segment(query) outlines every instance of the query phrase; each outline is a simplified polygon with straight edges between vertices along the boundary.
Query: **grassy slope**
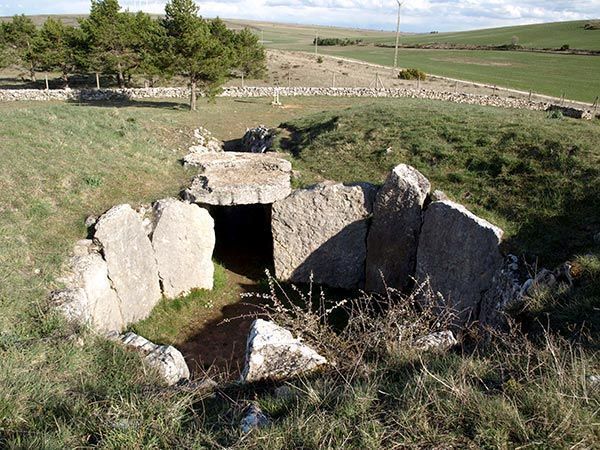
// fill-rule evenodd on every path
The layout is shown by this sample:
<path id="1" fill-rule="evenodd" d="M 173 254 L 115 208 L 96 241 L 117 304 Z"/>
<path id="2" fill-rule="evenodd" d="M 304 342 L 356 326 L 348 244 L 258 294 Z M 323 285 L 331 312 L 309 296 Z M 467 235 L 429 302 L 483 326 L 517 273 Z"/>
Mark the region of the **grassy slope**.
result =
<path id="1" fill-rule="evenodd" d="M 590 50 L 600 50 L 600 32 L 596 30 L 585 30 L 584 25 L 589 21 L 571 21 L 563 22 L 516 26 L 467 31 L 463 32 L 431 34 L 407 36 L 402 38 L 402 43 L 409 44 L 447 43 L 474 45 L 502 45 L 511 44 L 513 36 L 517 36 L 519 45 L 530 48 L 559 48 L 565 44 L 569 44 L 571 48 Z"/>
<path id="2" fill-rule="evenodd" d="M 550 368 L 542 374 L 525 368 L 531 357 L 559 364 L 549 351 L 506 363 L 504 353 L 482 358 L 402 356 L 347 384 L 324 378 L 313 382 L 301 381 L 298 389 L 309 394 L 285 398 L 261 396 L 262 407 L 275 419 L 275 425 L 248 439 L 238 433 L 239 408 L 222 400 L 202 400 L 202 394 L 146 391 L 144 387 L 153 380 L 135 357 L 109 344 L 86 337 L 83 344 L 64 338 L 73 332 L 48 311 L 45 297 L 72 242 L 85 236 L 82 219 L 120 202 L 142 202 L 177 193 L 191 175 L 176 163 L 190 139 L 190 129 L 203 124 L 223 140 L 238 137 L 247 126 L 262 122 L 270 126 L 289 119 L 299 128 L 319 125 L 296 164 L 314 179 L 327 163 L 327 173 L 346 180 L 365 179 L 380 181 L 396 157 L 408 159 L 456 198 L 512 230 L 515 219 L 503 213 L 504 197 L 516 199 L 525 223 L 540 212 L 547 215 L 569 198 L 582 199 L 581 184 L 596 170 L 598 124 L 572 121 L 549 121 L 543 114 L 458 106 L 430 102 L 386 101 L 345 113 L 328 113 L 294 122 L 293 118 L 324 109 L 339 110 L 352 105 L 371 104 L 370 100 L 342 99 L 293 99 L 291 109 L 272 109 L 268 100 L 221 100 L 215 105 L 202 104 L 198 114 L 191 114 L 170 103 L 135 103 L 123 108 L 53 104 L 0 104 L 0 185 L 0 387 L 0 448 L 64 448 L 100 444 L 108 448 L 214 448 L 220 446 L 239 448 L 316 448 L 327 440 L 331 447 L 387 448 L 397 443 L 420 445 L 496 445 L 534 440 L 551 446 L 566 441 L 589 447 L 594 438 L 593 415 L 599 399 L 585 384 L 585 376 L 599 369 L 596 359 L 563 349 L 557 359 L 573 359 L 558 368 L 561 378 Z M 532 182 L 541 182 L 543 190 L 528 210 L 517 196 Z M 197 313 L 206 306 L 201 298 L 194 304 L 165 310 L 168 317 L 178 310 Z M 504 168 L 517 168 L 518 193 L 508 186 Z M 590 276 L 600 276 L 599 261 L 590 256 Z M 395 150 L 389 157 L 381 154 L 390 140 Z M 462 167 L 469 153 L 473 156 L 472 171 Z M 588 233 L 577 228 L 575 236 L 588 243 Z M 342 116 L 331 131 L 326 123 L 336 115 Z M 551 219 L 541 231 L 555 235 Z M 568 175 L 557 180 L 556 168 L 564 169 Z M 505 155 L 485 148 L 513 149 Z M 504 387 L 504 375 L 507 370 L 513 380 Z M 576 146 L 573 155 L 565 154 L 568 145 Z M 581 204 L 572 203 L 573 212 L 581 212 Z M 596 186 L 588 182 L 591 201 Z M 573 187 L 572 197 L 566 197 L 567 187 Z M 240 404 L 255 396 L 251 391 Z M 522 154 L 517 151 L 529 141 Z"/>
<path id="3" fill-rule="evenodd" d="M 387 172 L 398 163 L 411 163 L 432 180 L 434 188 L 447 191 L 452 197 L 505 228 L 513 248 L 539 258 L 543 264 L 555 264 L 592 247 L 594 232 L 600 229 L 600 126 L 597 122 L 547 118 L 547 114 L 408 100 L 402 102 L 385 101 L 333 113 L 325 113 L 288 122 L 285 126 L 292 134 L 289 138 L 282 138 L 281 145 L 299 149 L 299 157 L 295 161 L 297 169 L 302 171 L 308 182 L 321 178 L 353 182 L 363 180 L 381 183 Z"/>

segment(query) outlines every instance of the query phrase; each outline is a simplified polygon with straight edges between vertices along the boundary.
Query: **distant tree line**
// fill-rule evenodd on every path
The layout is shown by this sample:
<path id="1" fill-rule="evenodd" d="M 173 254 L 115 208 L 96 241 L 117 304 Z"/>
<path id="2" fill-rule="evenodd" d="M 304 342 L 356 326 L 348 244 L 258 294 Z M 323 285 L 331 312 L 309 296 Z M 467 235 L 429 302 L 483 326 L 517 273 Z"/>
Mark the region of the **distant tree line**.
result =
<path id="1" fill-rule="evenodd" d="M 342 46 L 361 45 L 365 42 L 361 39 L 339 38 L 324 38 L 318 37 L 313 40 L 313 45 L 317 44 L 319 46 Z"/>
<path id="2" fill-rule="evenodd" d="M 170 0 L 165 7 L 165 16 L 157 20 L 142 12 L 134 13 L 121 10 L 118 0 L 92 0 L 89 17 L 79 20 L 79 28 L 66 25 L 59 20 L 49 18 L 39 29 L 31 19 L 23 15 L 13 17 L 11 21 L 0 24 L 0 67 L 14 66 L 26 71 L 32 81 L 36 81 L 36 73 L 43 71 L 59 72 L 66 88 L 69 84 L 69 76 L 76 74 L 101 74 L 114 76 L 120 88 L 126 87 L 134 75 L 143 76 L 151 86 L 161 79 L 168 79 L 174 76 L 181 76 L 187 79 L 191 88 L 190 108 L 195 109 L 197 93 L 199 89 L 210 96 L 215 95 L 224 82 L 236 72 L 245 76 L 261 75 L 265 67 L 265 52 L 257 36 L 248 29 L 237 31 L 229 30 L 221 19 L 205 19 L 199 16 L 199 9 L 193 0 Z"/>

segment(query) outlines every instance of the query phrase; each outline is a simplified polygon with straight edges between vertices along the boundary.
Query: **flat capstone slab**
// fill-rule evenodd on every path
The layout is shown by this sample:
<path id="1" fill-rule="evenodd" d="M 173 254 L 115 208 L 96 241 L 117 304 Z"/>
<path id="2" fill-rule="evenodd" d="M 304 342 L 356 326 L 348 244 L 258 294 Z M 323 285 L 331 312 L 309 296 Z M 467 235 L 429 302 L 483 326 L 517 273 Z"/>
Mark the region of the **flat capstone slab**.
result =
<path id="1" fill-rule="evenodd" d="M 292 167 L 290 162 L 285 159 L 269 154 L 254 154 L 234 152 L 219 153 L 192 154 L 185 157 L 185 165 L 189 167 L 197 167 L 199 172 L 183 195 L 187 201 L 202 204 L 225 206 L 256 204 L 270 204 L 283 199 L 291 194 L 291 177 Z"/>

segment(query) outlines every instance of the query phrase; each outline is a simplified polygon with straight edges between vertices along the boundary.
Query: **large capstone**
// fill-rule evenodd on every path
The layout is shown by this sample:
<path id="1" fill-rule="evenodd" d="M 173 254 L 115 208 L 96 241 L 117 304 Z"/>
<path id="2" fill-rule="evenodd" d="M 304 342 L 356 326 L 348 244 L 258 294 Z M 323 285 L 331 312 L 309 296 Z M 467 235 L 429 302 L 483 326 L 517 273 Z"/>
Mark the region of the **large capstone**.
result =
<path id="1" fill-rule="evenodd" d="M 292 336 L 291 332 L 269 321 L 258 319 L 252 325 L 247 342 L 245 366 L 242 375 L 242 380 L 246 382 L 253 382 L 263 380 L 280 380 L 312 372 L 327 363 L 326 359 L 311 348 Z"/>
<path id="2" fill-rule="evenodd" d="M 292 168 L 290 161 L 270 155 L 227 152 L 221 153 L 189 154 L 185 160 L 185 165 L 199 168 L 199 175 L 194 178 L 190 187 L 184 193 L 184 198 L 190 202 L 203 204 L 227 206 L 253 204 L 269 204 L 287 197 L 291 191 L 290 181 Z"/>
<path id="3" fill-rule="evenodd" d="M 143 356 L 146 364 L 158 372 L 158 373 L 167 385 L 173 385 L 179 382 L 190 378 L 190 372 L 186 362 L 181 352 L 172 346 L 158 345 L 132 332 L 129 332 L 124 335 L 119 337 L 120 341 L 127 347 L 137 351 Z"/>
<path id="4" fill-rule="evenodd" d="M 145 229 L 141 217 L 128 205 L 119 205 L 111 209 L 100 218 L 96 225 L 95 239 L 100 243 L 108 269 L 108 275 L 119 299 L 124 322 L 127 324 L 136 322 L 147 317 L 161 298 L 157 265 L 152 246 Z"/>
<path id="5" fill-rule="evenodd" d="M 382 188 L 378 192 L 374 205 L 372 223 L 367 242 L 366 282 L 365 287 L 367 291 L 385 294 L 386 287 L 404 290 L 409 284 L 415 272 L 416 257 L 419 235 L 422 223 L 422 209 L 431 187 L 429 182 L 422 174 L 412 167 L 402 164 L 393 169 Z"/>
<path id="6" fill-rule="evenodd" d="M 361 288 L 364 284 L 365 263 L 367 250 L 366 245 L 368 225 L 377 188 L 369 183 L 350 185 L 327 183 L 322 183 L 308 189 L 297 190 L 287 198 L 274 203 L 272 213 L 272 224 L 275 272 L 278 279 L 296 282 L 309 282 L 312 275 L 315 282 L 333 287 L 352 289 Z"/>
<path id="7" fill-rule="evenodd" d="M 119 301 L 116 292 L 112 289 L 108 274 L 108 266 L 100 254 L 92 250 L 88 252 L 84 246 L 78 245 L 75 252 L 81 252 L 77 256 L 71 257 L 68 274 L 60 280 L 66 285 L 64 290 L 53 293 L 52 297 L 58 307 L 68 319 L 87 326 L 99 333 L 105 333 L 113 331 L 121 331 L 126 325 L 121 313 Z"/>
<path id="8" fill-rule="evenodd" d="M 436 298 L 432 300 L 436 305 L 456 314 L 455 325 L 462 325 L 478 318 L 479 308 L 483 293 L 491 287 L 493 277 L 496 270 L 502 266 L 503 259 L 499 249 L 503 231 L 489 222 L 474 215 L 464 207 L 451 201 L 441 201 L 430 204 L 426 210 L 418 247 L 416 278 L 421 283 L 428 282 L 432 292 Z"/>
<path id="9" fill-rule="evenodd" d="M 194 204 L 185 203 L 174 199 L 159 200 L 155 205 L 156 217 L 156 223 L 152 237 L 152 245 L 154 249 L 164 295 L 168 298 L 174 298 L 187 294 L 193 289 L 213 289 L 214 268 L 212 256 L 215 245 L 214 222 L 208 211 Z"/>

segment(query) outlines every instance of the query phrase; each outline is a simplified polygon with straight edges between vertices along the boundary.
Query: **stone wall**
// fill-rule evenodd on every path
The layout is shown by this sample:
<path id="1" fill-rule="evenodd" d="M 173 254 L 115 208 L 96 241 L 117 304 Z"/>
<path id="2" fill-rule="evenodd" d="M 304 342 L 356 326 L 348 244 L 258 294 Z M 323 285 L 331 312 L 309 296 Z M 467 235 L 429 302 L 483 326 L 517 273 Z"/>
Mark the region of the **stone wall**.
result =
<path id="1" fill-rule="evenodd" d="M 547 102 L 532 101 L 522 98 L 501 97 L 493 95 L 480 95 L 438 91 L 423 89 L 328 88 L 308 87 L 226 87 L 220 95 L 222 97 L 238 98 L 271 97 L 277 92 L 284 97 L 307 96 L 387 98 L 405 98 L 439 100 L 456 103 L 542 111 L 549 110 L 560 110 L 565 116 L 577 118 L 590 119 L 594 117 L 600 117 L 600 113 L 582 108 L 565 107 Z M 105 89 L 66 90 L 0 89 L 0 102 L 19 101 L 71 101 L 78 102 L 134 100 L 156 98 L 189 98 L 189 89 L 179 87 L 166 87 L 164 88 Z"/>

